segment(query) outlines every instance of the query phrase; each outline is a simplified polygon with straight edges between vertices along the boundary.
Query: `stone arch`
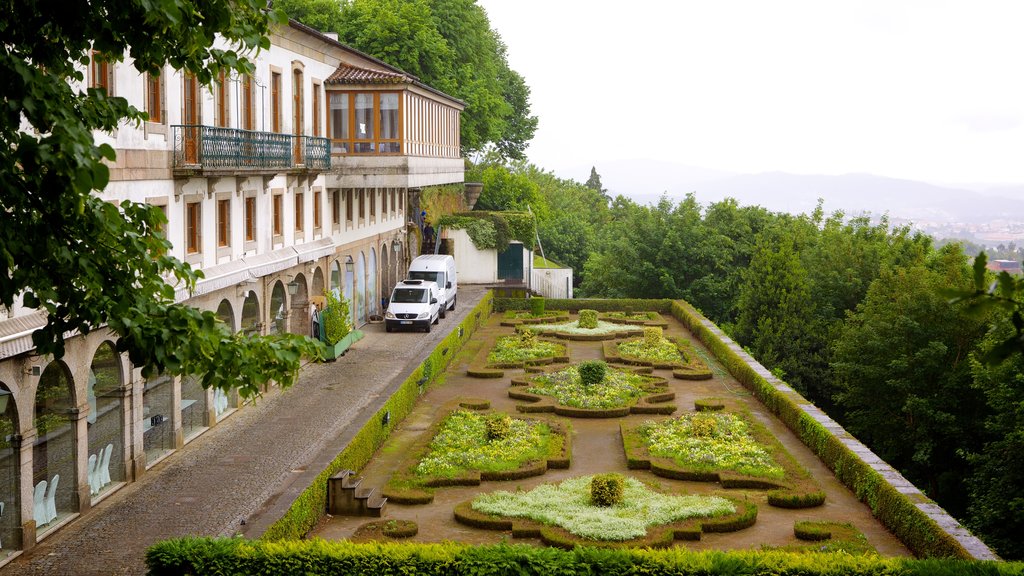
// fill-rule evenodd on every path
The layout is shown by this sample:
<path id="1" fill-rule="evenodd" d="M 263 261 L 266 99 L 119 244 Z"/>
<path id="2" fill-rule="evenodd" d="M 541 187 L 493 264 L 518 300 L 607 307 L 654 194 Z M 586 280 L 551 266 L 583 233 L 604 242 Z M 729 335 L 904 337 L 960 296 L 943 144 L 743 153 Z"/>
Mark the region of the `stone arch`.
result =
<path id="1" fill-rule="evenodd" d="M 6 384 L 0 381 L 0 501 L 5 502 L 4 513 L 0 515 L 0 541 L 6 549 L 16 550 L 21 548 L 21 492 L 20 437 L 18 433 L 20 429 L 17 406 L 14 396 Z"/>
<path id="2" fill-rule="evenodd" d="M 292 281 L 298 285 L 295 294 L 291 296 L 289 323 L 290 332 L 294 334 L 306 335 L 310 335 L 309 302 L 309 291 L 307 279 L 303 273 L 297 273 Z"/>
<path id="3" fill-rule="evenodd" d="M 281 334 L 285 332 L 288 318 L 287 303 L 284 283 L 278 279 L 273 286 L 269 303 L 270 307 L 268 313 L 269 322 L 268 327 L 268 334 Z"/>
<path id="4" fill-rule="evenodd" d="M 324 285 L 324 275 L 320 266 L 316 266 L 313 272 L 312 281 L 312 286 L 310 292 L 311 296 L 323 296 L 325 292 Z"/>
<path id="5" fill-rule="evenodd" d="M 377 286 L 379 278 L 377 256 L 375 247 L 371 247 L 368 254 L 367 271 L 367 281 L 365 293 L 366 305 L 366 310 L 368 315 L 374 315 L 378 314 L 379 306 L 378 290 Z"/>
<path id="6" fill-rule="evenodd" d="M 380 248 L 381 261 L 380 266 L 380 275 L 379 298 L 382 302 L 386 301 L 389 297 L 393 283 L 389 261 L 390 252 L 386 241 Z"/>
<path id="7" fill-rule="evenodd" d="M 240 324 L 241 331 L 247 334 L 258 334 L 261 328 L 260 324 L 261 320 L 260 307 L 258 298 L 255 292 L 250 290 L 245 295 L 242 308 L 241 325 Z"/>
<path id="8" fill-rule="evenodd" d="M 355 287 L 355 265 L 351 256 L 346 257 L 343 295 L 349 304 L 350 316 L 350 320 L 352 320 L 354 326 L 355 318 L 355 305 L 354 301 Z"/>
<path id="9" fill-rule="evenodd" d="M 32 473 L 33 495 L 40 494 L 42 502 L 33 500 L 37 530 L 57 524 L 63 519 L 79 510 L 77 485 L 77 422 L 75 418 L 74 386 L 69 369 L 62 361 L 54 361 L 49 363 L 40 375 L 35 397 L 34 426 L 36 430 L 36 438 L 33 447 L 33 468 Z"/>
<path id="10" fill-rule="evenodd" d="M 367 308 L 365 300 L 366 290 L 366 258 L 361 251 L 357 256 L 355 264 L 355 278 L 356 286 L 353 294 L 356 313 L 354 326 L 361 326 L 366 323 L 367 313 Z"/>
<path id="11" fill-rule="evenodd" d="M 121 358 L 112 342 L 105 341 L 95 350 L 90 367 L 87 386 L 87 397 L 89 412 L 86 417 L 89 460 L 87 466 L 90 494 L 95 497 L 125 479 L 124 444 L 124 376 L 122 370 Z"/>
<path id="12" fill-rule="evenodd" d="M 231 332 L 235 332 L 238 328 L 236 324 L 234 311 L 232 303 L 226 298 L 220 302 L 216 311 L 217 318 L 224 322 L 228 327 Z"/>

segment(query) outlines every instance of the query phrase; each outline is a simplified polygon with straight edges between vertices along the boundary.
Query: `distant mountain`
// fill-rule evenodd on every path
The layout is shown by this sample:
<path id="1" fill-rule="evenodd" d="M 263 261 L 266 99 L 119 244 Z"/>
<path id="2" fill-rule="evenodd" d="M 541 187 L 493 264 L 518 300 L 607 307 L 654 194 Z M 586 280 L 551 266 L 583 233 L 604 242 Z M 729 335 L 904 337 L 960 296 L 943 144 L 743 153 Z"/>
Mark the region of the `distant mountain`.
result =
<path id="1" fill-rule="evenodd" d="M 939 186 L 923 182 L 883 177 L 868 174 L 822 175 L 801 175 L 778 172 L 742 175 L 731 175 L 709 171 L 695 180 L 692 169 L 682 170 L 673 174 L 669 163 L 669 170 L 662 172 L 655 170 L 660 166 L 656 163 L 645 166 L 659 173 L 639 174 L 636 169 L 623 172 L 601 172 L 603 182 L 612 194 L 623 194 L 641 203 L 655 203 L 664 192 L 672 199 L 679 199 L 692 191 L 704 206 L 731 196 L 742 205 L 760 205 L 774 211 L 805 213 L 813 210 L 819 198 L 823 198 L 826 212 L 841 210 L 852 216 L 866 212 L 878 215 L 886 213 L 893 218 L 908 219 L 918 223 L 980 223 L 998 220 L 1024 221 L 1024 186 L 1008 186 L 990 189 L 982 193 L 967 189 Z"/>

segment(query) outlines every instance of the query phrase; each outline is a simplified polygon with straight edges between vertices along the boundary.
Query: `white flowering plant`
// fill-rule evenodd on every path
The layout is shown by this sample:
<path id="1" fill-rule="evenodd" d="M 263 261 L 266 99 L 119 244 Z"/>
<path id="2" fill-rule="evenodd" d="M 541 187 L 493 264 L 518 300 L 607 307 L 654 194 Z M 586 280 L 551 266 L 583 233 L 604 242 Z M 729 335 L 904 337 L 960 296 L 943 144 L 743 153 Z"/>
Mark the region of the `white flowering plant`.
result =
<path id="1" fill-rule="evenodd" d="M 736 507 L 730 500 L 716 496 L 687 495 L 683 496 L 667 495 L 656 492 L 634 478 L 626 477 L 622 502 L 613 506 L 596 506 L 591 501 L 591 475 L 564 480 L 557 484 L 543 484 L 527 492 L 498 491 L 479 495 L 471 502 L 472 509 L 482 513 L 518 518 L 525 518 L 547 525 L 558 526 L 579 537 L 599 541 L 623 541 L 644 537 L 649 527 L 695 518 L 712 518 L 736 513 Z"/>
<path id="2" fill-rule="evenodd" d="M 415 475 L 421 476 L 449 478 L 458 476 L 470 470 L 489 471 L 505 471 L 517 469 L 525 463 L 546 458 L 557 437 L 546 423 L 510 418 L 504 414 L 483 414 L 468 410 L 460 409 L 454 411 L 442 422 L 425 455 L 414 468 Z M 488 422 L 500 419 L 507 431 L 498 437 L 489 433 Z"/>
<path id="3" fill-rule="evenodd" d="M 553 332 L 581 335 L 602 335 L 613 334 L 625 330 L 635 330 L 635 327 L 626 325 L 603 321 L 598 320 L 595 328 L 586 328 L 580 327 L 579 321 L 542 324 L 534 324 L 529 327 L 533 330 L 542 333 Z"/>
<path id="4" fill-rule="evenodd" d="M 552 397 L 561 405 L 577 408 L 594 409 L 618 408 L 632 405 L 641 397 L 649 393 L 651 388 L 658 379 L 608 367 L 602 381 L 590 386 L 583 386 L 578 366 L 570 366 L 564 369 L 535 377 L 526 391 L 533 394 Z"/>
<path id="5" fill-rule="evenodd" d="M 650 453 L 655 456 L 670 458 L 680 466 L 702 471 L 731 471 L 745 475 L 780 480 L 786 475 L 784 469 L 775 462 L 768 450 L 757 443 L 748 431 L 748 423 L 736 414 L 716 412 L 697 412 L 658 422 L 647 421 L 638 430 Z"/>

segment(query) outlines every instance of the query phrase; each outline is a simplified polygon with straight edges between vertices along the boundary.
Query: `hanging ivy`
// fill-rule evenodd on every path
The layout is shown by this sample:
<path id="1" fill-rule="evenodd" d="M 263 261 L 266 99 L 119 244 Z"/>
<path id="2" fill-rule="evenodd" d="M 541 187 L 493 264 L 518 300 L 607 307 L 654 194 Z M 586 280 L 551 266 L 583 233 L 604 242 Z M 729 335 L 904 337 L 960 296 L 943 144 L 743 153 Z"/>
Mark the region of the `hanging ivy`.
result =
<path id="1" fill-rule="evenodd" d="M 504 251 L 512 240 L 520 241 L 527 249 L 533 249 L 536 235 L 536 226 L 534 217 L 531 213 L 517 212 L 500 212 L 475 211 L 443 216 L 438 220 L 438 227 L 465 230 L 476 248 L 480 250 L 494 249 L 500 252 Z"/>

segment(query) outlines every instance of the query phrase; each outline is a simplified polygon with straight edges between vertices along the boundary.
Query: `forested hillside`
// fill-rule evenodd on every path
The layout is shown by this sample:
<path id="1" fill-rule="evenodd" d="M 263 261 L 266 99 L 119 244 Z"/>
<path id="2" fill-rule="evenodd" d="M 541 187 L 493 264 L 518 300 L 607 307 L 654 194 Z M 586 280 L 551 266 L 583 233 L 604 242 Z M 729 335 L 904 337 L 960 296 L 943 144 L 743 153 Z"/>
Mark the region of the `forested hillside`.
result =
<path id="1" fill-rule="evenodd" d="M 639 205 L 622 196 L 610 200 L 595 169 L 586 184 L 560 178 L 521 159 L 538 122 L 529 109 L 529 89 L 522 76 L 508 67 L 502 42 L 474 0 L 287 0 L 278 2 L 291 16 L 323 30 L 339 32 L 341 40 L 403 69 L 467 102 L 462 134 L 463 149 L 478 160 L 467 172 L 465 180 L 485 183 L 476 209 L 532 209 L 546 257 L 575 269 L 580 297 L 686 298 L 767 366 L 832 416 L 1008 559 L 1024 559 L 1024 370 L 1024 359 L 1019 350 L 1001 362 L 982 363 L 979 359 L 1016 332 L 1006 311 L 968 314 L 966 305 L 951 304 L 943 289 L 971 290 L 975 286 L 967 256 L 958 243 L 936 247 L 931 238 L 906 228 L 818 208 L 811 213 L 795 216 L 726 200 L 703 206 L 692 195 L 675 204 L 663 197 L 656 205 Z"/>

